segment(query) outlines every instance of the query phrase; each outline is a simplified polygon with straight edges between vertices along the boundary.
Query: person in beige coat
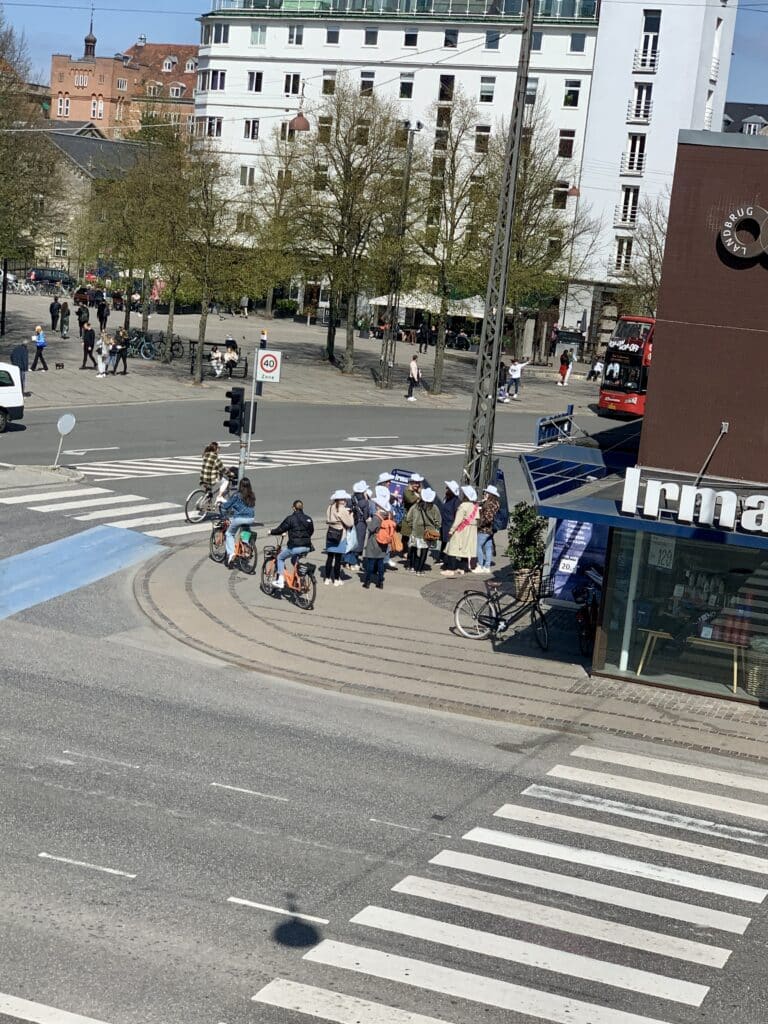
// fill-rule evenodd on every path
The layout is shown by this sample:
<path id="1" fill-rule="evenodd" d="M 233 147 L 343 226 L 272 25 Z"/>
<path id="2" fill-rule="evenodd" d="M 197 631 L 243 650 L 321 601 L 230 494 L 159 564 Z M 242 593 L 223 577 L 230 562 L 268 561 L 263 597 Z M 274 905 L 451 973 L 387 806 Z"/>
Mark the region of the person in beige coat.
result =
<path id="1" fill-rule="evenodd" d="M 347 548 L 347 532 L 354 524 L 354 516 L 348 505 L 351 497 L 345 490 L 337 490 L 332 495 L 326 514 L 327 531 L 325 552 L 327 556 L 325 570 L 325 585 L 341 586 L 341 562 Z"/>
<path id="2" fill-rule="evenodd" d="M 475 488 L 470 485 L 466 485 L 461 488 L 461 498 L 449 534 L 449 539 L 445 549 L 444 566 L 441 575 L 451 577 L 470 571 L 470 560 L 476 557 L 477 549 L 477 525 L 478 515 L 477 494 Z"/>

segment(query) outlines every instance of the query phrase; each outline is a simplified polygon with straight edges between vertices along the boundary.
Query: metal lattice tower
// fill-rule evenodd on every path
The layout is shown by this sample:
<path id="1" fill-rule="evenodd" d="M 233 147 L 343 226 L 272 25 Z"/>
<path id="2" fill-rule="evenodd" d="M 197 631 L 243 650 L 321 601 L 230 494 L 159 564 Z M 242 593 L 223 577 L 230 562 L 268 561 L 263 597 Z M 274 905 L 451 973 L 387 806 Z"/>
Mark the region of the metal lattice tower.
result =
<path id="1" fill-rule="evenodd" d="M 498 376 L 503 334 L 511 243 L 515 209 L 517 174 L 524 122 L 535 0 L 524 0 L 524 14 L 516 86 L 507 142 L 503 177 L 489 270 L 484 317 L 479 348 L 464 472 L 464 480 L 479 489 L 488 484 L 492 471 L 493 447 Z"/>

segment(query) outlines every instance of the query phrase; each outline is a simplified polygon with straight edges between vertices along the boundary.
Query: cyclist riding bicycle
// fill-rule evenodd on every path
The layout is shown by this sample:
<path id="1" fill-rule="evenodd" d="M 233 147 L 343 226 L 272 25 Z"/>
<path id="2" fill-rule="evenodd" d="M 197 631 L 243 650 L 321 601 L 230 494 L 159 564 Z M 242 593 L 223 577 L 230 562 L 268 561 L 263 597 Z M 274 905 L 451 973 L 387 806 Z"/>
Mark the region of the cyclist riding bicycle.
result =
<path id="1" fill-rule="evenodd" d="M 227 561 L 227 566 L 231 568 L 235 549 L 235 536 L 239 527 L 251 525 L 254 521 L 255 497 L 250 481 L 247 477 L 242 477 L 237 490 L 221 505 L 221 513 L 229 517 L 229 523 L 225 536 L 225 546 Z"/>
<path id="2" fill-rule="evenodd" d="M 200 474 L 200 486 L 212 493 L 219 486 L 219 482 L 226 472 L 226 468 L 219 455 L 219 447 L 218 442 L 212 441 L 203 450 Z"/>
<path id="3" fill-rule="evenodd" d="M 277 527 L 270 531 L 271 535 L 287 534 L 287 544 L 282 547 L 277 559 L 278 575 L 272 586 L 277 589 L 284 589 L 284 580 L 285 563 L 290 557 L 294 567 L 300 555 L 308 553 L 312 548 L 311 540 L 314 530 L 314 523 L 311 517 L 304 512 L 303 500 L 296 499 L 292 504 L 292 511 Z"/>

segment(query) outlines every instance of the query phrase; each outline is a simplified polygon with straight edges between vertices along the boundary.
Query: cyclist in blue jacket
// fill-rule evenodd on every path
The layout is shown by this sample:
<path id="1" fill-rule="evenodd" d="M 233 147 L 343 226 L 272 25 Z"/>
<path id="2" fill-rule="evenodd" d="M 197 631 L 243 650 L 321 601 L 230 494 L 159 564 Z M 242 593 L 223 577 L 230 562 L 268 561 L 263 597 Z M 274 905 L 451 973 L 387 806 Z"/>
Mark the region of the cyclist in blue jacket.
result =
<path id="1" fill-rule="evenodd" d="M 253 524 L 255 512 L 255 497 L 250 481 L 247 477 L 243 477 L 240 481 L 238 488 L 221 506 L 221 513 L 229 518 L 229 524 L 225 537 L 225 545 L 227 560 L 227 565 L 231 567 L 235 545 L 235 534 L 239 527 Z"/>

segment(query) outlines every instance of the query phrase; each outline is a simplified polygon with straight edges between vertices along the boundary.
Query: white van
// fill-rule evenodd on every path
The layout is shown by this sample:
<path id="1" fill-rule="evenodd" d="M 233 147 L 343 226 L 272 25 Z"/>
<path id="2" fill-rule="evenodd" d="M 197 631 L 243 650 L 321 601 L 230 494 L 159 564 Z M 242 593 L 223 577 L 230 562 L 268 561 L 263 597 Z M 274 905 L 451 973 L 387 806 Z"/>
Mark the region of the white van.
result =
<path id="1" fill-rule="evenodd" d="M 0 361 L 0 433 L 5 432 L 8 422 L 15 420 L 23 419 L 24 409 L 24 400 L 19 369 L 14 365 Z"/>

